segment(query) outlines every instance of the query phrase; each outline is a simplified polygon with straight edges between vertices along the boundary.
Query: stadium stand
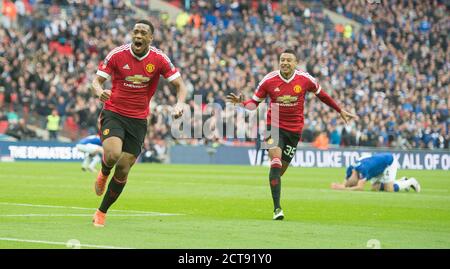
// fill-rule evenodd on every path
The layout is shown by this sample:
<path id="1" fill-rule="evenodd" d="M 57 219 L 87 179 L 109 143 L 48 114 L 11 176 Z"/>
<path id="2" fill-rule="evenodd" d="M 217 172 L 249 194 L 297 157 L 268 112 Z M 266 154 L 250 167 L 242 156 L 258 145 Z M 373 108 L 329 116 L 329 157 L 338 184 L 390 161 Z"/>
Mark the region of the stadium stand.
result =
<path id="1" fill-rule="evenodd" d="M 155 34 L 154 45 L 166 53 L 180 70 L 188 88 L 188 104 L 194 109 L 193 95 L 201 95 L 204 109 L 209 102 L 225 107 L 225 95 L 231 92 L 241 92 L 250 98 L 259 80 L 267 73 L 277 68 L 277 55 L 287 46 L 296 50 L 301 63 L 301 67 L 317 77 L 323 88 L 341 104 L 357 113 L 361 119 L 345 127 L 337 114 L 312 96 L 307 101 L 303 142 L 313 142 L 324 130 L 331 146 L 370 146 L 374 147 L 448 149 L 450 141 L 449 92 L 448 10 L 450 5 L 445 1 L 390 1 L 390 5 L 374 4 L 367 8 L 366 1 L 329 0 L 321 1 L 192 1 L 190 8 L 171 24 L 164 13 L 146 11 L 158 30 Z M 26 124 L 45 129 L 46 117 L 56 108 L 61 118 L 61 136 L 74 140 L 96 130 L 96 118 L 102 105 L 89 93 L 89 84 L 95 73 L 98 63 L 114 47 L 129 41 L 128 27 L 137 17 L 135 9 L 130 9 L 125 1 L 68 0 L 64 1 L 3 0 L 0 28 L 0 116 L 15 111 Z M 176 101 L 173 91 L 166 82 L 161 82 L 152 102 L 152 116 L 146 145 L 161 145 L 173 141 L 170 132 L 170 108 Z M 350 19 L 355 24 L 335 25 L 324 12 L 326 8 Z M 201 140 L 178 141 L 178 143 L 206 143 Z M 183 8 L 183 1 L 169 1 Z M 2 122 L 1 134 L 7 132 Z M 145 0 L 139 7 L 147 6 Z M 218 141 L 226 142 L 219 136 Z"/>

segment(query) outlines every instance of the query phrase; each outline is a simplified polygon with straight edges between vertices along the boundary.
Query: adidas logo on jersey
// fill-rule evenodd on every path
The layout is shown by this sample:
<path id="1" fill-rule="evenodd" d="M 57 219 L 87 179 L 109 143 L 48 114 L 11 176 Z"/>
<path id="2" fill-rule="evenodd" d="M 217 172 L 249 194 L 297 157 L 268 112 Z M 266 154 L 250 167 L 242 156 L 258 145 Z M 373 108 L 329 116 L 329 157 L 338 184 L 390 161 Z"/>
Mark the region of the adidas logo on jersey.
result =
<path id="1" fill-rule="evenodd" d="M 274 89 L 274 92 L 279 92 L 280 90 L 278 87 Z"/>
<path id="2" fill-rule="evenodd" d="M 123 70 L 124 69 L 130 70 L 131 69 L 128 64 L 127 64 L 123 66 Z"/>

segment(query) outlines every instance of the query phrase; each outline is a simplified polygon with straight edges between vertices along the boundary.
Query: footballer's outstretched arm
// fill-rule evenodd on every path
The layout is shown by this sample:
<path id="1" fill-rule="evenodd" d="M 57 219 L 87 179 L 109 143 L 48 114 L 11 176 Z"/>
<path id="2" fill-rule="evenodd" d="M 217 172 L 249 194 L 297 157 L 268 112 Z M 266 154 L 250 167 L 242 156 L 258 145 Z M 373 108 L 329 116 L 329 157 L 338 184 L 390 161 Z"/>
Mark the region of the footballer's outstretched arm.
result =
<path id="1" fill-rule="evenodd" d="M 228 102 L 230 102 L 236 105 L 239 105 L 249 110 L 255 110 L 258 106 L 260 102 L 257 101 L 252 98 L 248 100 L 244 101 L 242 95 L 239 95 L 239 96 L 233 93 L 230 93 L 226 98 Z"/>
<path id="2" fill-rule="evenodd" d="M 331 184 L 331 188 L 337 190 L 364 190 L 364 185 L 366 181 L 365 177 L 364 179 L 359 179 L 359 174 L 357 171 L 353 170 L 351 175 L 341 184 L 337 183 L 333 183 Z"/>
<path id="3" fill-rule="evenodd" d="M 347 184 L 332 183 L 331 186 L 332 189 L 339 190 L 359 191 L 363 191 L 366 180 L 362 179 L 361 179 L 357 181 L 356 185 L 352 186 L 346 186 Z"/>
<path id="4" fill-rule="evenodd" d="M 111 94 L 111 90 L 105 90 L 103 89 L 103 85 L 107 79 L 106 78 L 99 75 L 96 75 L 92 83 L 92 88 L 94 92 L 95 95 L 100 98 L 101 101 L 104 102 L 108 100 L 110 98 Z"/>
<path id="5" fill-rule="evenodd" d="M 177 102 L 183 104 L 186 102 L 187 90 L 184 82 L 181 76 L 180 76 L 169 82 L 176 88 L 177 94 Z"/>
<path id="6" fill-rule="evenodd" d="M 315 93 L 318 98 L 324 103 L 331 107 L 339 113 L 341 117 L 344 121 L 347 124 L 349 120 L 358 118 L 357 117 L 357 115 L 351 113 L 340 108 L 332 98 L 324 91 L 319 88 L 319 90 Z"/>
<path id="7" fill-rule="evenodd" d="M 264 77 L 258 85 L 253 95 L 250 99 L 244 101 L 244 97 L 243 95 L 239 95 L 239 96 L 233 93 L 231 93 L 226 97 L 227 101 L 239 106 L 243 107 L 248 110 L 256 110 L 260 102 L 264 101 L 267 95 L 268 90 L 267 89 L 267 85 L 266 81 L 267 81 L 269 77 L 270 73 Z"/>
<path id="8" fill-rule="evenodd" d="M 170 82 L 176 88 L 177 94 L 177 103 L 174 109 L 173 116 L 176 119 L 182 116 L 183 112 L 183 107 L 186 101 L 187 90 L 184 82 L 180 75 L 179 76 Z"/>

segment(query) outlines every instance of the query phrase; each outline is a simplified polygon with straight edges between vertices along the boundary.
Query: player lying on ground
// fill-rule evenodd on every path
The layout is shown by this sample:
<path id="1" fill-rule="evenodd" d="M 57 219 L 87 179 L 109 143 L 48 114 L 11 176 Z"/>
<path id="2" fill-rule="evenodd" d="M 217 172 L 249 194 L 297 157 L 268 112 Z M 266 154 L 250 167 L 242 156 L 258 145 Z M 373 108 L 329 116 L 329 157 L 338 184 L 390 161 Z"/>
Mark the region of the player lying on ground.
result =
<path id="1" fill-rule="evenodd" d="M 337 190 L 341 190 L 362 191 L 366 182 L 370 181 L 372 185 L 372 190 L 377 191 L 398 192 L 402 190 L 409 191 L 410 188 L 419 193 L 421 189 L 419 182 L 413 177 L 408 178 L 404 177 L 400 180 L 396 180 L 396 176 L 399 165 L 398 160 L 390 153 L 386 153 L 384 154 L 379 154 L 368 157 L 359 158 L 355 165 L 350 165 L 346 171 L 346 177 L 344 183 L 332 183 L 330 188 Z"/>
<path id="2" fill-rule="evenodd" d="M 101 156 L 103 155 L 103 151 L 101 139 L 98 135 L 91 135 L 82 139 L 77 143 L 76 147 L 78 151 L 85 154 L 84 159 L 82 163 L 81 169 L 84 171 L 89 170 L 95 173 L 96 169 L 96 165 L 101 162 Z"/>
<path id="3" fill-rule="evenodd" d="M 345 122 L 357 116 L 340 108 L 331 97 L 327 94 L 310 74 L 304 71 L 297 69 L 298 63 L 295 51 L 291 49 L 287 49 L 279 56 L 279 64 L 280 70 L 276 70 L 266 75 L 260 82 L 252 98 L 246 101 L 243 100 L 243 96 L 237 95 L 232 93 L 227 96 L 227 100 L 234 104 L 240 105 L 250 110 L 256 109 L 260 102 L 265 100 L 268 96 L 270 99 L 270 107 L 267 113 L 267 128 L 273 130 L 279 129 L 279 141 L 275 141 L 267 136 L 266 141 L 269 145 L 269 157 L 271 161 L 271 166 L 269 174 L 269 180 L 274 207 L 273 220 L 281 220 L 285 217 L 280 204 L 281 186 L 281 178 L 288 167 L 292 159 L 295 154 L 297 145 L 300 139 L 304 123 L 304 106 L 306 94 L 313 93 L 323 102 L 337 111 Z M 278 107 L 279 115 L 271 112 Z"/>

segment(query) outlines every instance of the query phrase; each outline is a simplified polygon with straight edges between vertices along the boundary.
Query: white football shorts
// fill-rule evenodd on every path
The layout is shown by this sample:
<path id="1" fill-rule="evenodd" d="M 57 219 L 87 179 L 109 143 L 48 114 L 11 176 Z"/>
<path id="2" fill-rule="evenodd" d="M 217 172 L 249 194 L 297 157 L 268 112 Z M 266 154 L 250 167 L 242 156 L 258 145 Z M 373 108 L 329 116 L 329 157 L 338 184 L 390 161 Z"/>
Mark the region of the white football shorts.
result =
<path id="1" fill-rule="evenodd" d="M 373 184 L 382 183 L 393 183 L 396 179 L 396 177 L 397 171 L 400 165 L 398 159 L 396 158 L 394 158 L 393 163 L 387 167 L 386 168 L 383 173 L 376 177 L 374 177 L 371 179 L 371 183 Z"/>

